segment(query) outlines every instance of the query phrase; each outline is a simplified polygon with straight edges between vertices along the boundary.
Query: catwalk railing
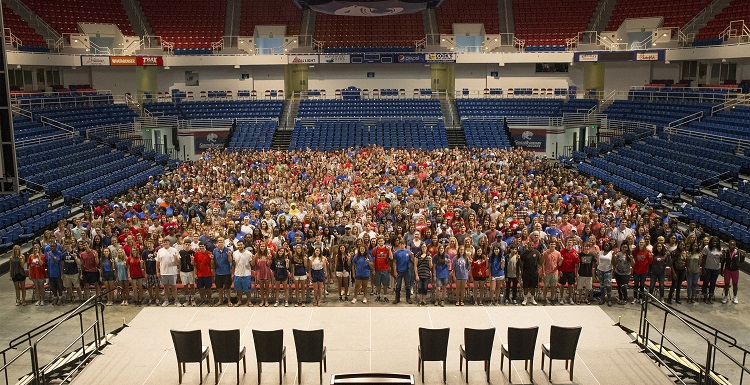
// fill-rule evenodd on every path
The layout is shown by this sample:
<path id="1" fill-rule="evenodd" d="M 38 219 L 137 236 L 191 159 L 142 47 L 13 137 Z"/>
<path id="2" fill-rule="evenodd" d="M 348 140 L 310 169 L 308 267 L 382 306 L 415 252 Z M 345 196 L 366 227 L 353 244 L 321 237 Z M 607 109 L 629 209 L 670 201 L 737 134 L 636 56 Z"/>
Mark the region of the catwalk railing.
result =
<path id="1" fill-rule="evenodd" d="M 746 365 L 749 351 L 737 345 L 737 339 L 700 320 L 663 303 L 650 293 L 644 293 L 645 299 L 641 306 L 641 311 L 636 341 L 642 349 L 673 375 L 676 383 L 685 384 L 711 385 L 719 383 L 727 383 L 721 379 L 726 378 L 730 384 L 742 385 L 746 374 L 750 374 L 750 370 Z M 679 346 L 678 339 L 685 339 L 684 335 L 677 335 L 681 332 L 689 334 L 692 341 L 698 341 L 705 346 L 705 351 L 687 352 L 688 348 Z M 721 358 L 722 376 L 716 372 L 717 358 Z M 676 366 L 685 366 L 688 370 L 684 371 L 678 370 Z M 675 326 L 680 326 L 680 332 L 672 333 Z M 679 363 L 669 363 L 678 357 Z"/>

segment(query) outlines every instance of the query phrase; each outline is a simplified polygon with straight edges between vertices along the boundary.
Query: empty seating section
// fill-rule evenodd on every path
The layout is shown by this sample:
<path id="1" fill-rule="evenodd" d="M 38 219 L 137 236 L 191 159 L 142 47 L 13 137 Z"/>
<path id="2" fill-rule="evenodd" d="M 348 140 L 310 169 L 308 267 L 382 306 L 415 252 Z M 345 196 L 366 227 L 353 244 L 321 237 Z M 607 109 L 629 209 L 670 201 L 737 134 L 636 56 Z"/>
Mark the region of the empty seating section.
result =
<path id="1" fill-rule="evenodd" d="M 143 11 L 151 25 L 155 35 L 160 36 L 167 42 L 173 42 L 175 49 L 211 48 L 211 43 L 220 41 L 224 34 L 226 5 L 225 1 L 186 0 L 179 1 L 166 0 L 140 0 Z"/>
<path id="2" fill-rule="evenodd" d="M 740 168 L 737 170 L 750 169 L 750 157 L 734 154 L 735 146 L 724 142 L 714 141 L 682 135 L 674 134 L 670 136 L 670 140 L 660 139 L 651 137 L 646 139 L 646 143 L 667 149 L 674 152 L 686 154 L 699 154 L 703 157 L 715 161 L 722 162 L 733 169 Z"/>
<path id="3" fill-rule="evenodd" d="M 664 162 L 667 160 L 679 163 L 682 172 L 713 183 L 719 182 L 716 178 L 729 176 L 734 177 L 739 173 L 741 167 L 737 165 L 727 164 L 721 161 L 713 160 L 703 156 L 702 154 L 695 155 L 676 150 L 669 149 L 668 147 L 639 142 L 632 143 L 632 150 L 648 153 L 655 157 L 654 162 Z M 660 164 L 661 167 L 667 167 L 669 164 Z"/>
<path id="4" fill-rule="evenodd" d="M 4 27 L 9 28 L 11 33 L 16 37 L 21 40 L 22 46 L 16 47 L 23 50 L 23 47 L 47 47 L 44 38 L 40 35 L 22 19 L 14 13 L 12 9 L 8 7 L 3 3 L 2 8 Z"/>
<path id="5" fill-rule="evenodd" d="M 659 130 L 672 122 L 698 112 L 703 112 L 704 116 L 710 115 L 713 105 L 706 103 L 697 103 L 693 104 L 687 103 L 651 102 L 633 100 L 617 100 L 604 111 L 609 119 L 627 121 L 636 121 L 656 125 Z"/>
<path id="6" fill-rule="evenodd" d="M 565 46 L 567 38 L 577 37 L 577 33 L 585 30 L 598 3 L 598 0 L 561 0 L 557 1 L 539 0 L 513 0 L 513 12 L 516 38 L 524 39 L 527 46 L 549 46 L 550 50 L 554 49 L 553 46 Z"/>
<path id="7" fill-rule="evenodd" d="M 34 237 L 36 232 L 66 217 L 69 212 L 69 207 L 63 206 L 50 210 L 50 201 L 47 199 L 41 199 L 30 201 L 27 193 L 4 196 L 0 201 L 0 250 L 5 251 L 13 247 L 15 241 L 26 241 Z"/>
<path id="8" fill-rule="evenodd" d="M 166 170 L 162 165 L 151 166 L 150 162 L 142 161 L 125 168 L 89 181 L 81 185 L 63 191 L 63 196 L 67 199 L 79 199 L 83 202 L 90 202 L 108 198 L 122 193 L 135 186 L 143 184 L 147 182 L 150 176 L 157 176 L 162 174 Z"/>
<path id="9" fill-rule="evenodd" d="M 31 119 L 24 117 L 14 117 L 13 121 L 14 127 L 14 139 L 16 143 L 25 141 L 41 139 L 42 138 L 53 135 L 62 133 L 64 132 L 56 128 L 45 125 L 40 122 L 31 120 Z"/>
<path id="10" fill-rule="evenodd" d="M 422 17 L 421 13 L 376 17 L 361 17 L 341 16 L 318 13 L 316 17 L 315 39 L 322 42 L 325 47 L 352 47 L 356 50 L 361 47 L 415 47 L 415 42 L 425 38 Z"/>
<path id="11" fill-rule="evenodd" d="M 299 105 L 298 118 L 331 118 L 335 117 L 352 118 L 384 118 L 407 117 L 441 117 L 442 113 L 439 99 L 378 99 L 376 100 L 302 100 Z"/>
<path id="12" fill-rule="evenodd" d="M 503 117 L 526 116 L 559 116 L 561 108 L 565 102 L 561 99 L 521 98 L 486 98 L 484 99 L 457 99 L 456 102 L 458 113 L 461 118 L 470 117 Z"/>
<path id="13" fill-rule="evenodd" d="M 241 13 L 240 36 L 254 36 L 255 28 L 258 25 L 286 25 L 286 35 L 299 35 L 302 18 L 302 10 L 291 1 L 265 0 L 242 0 Z"/>
<path id="14" fill-rule="evenodd" d="M 439 30 L 441 34 L 453 34 L 452 25 L 458 23 L 466 23 L 470 24 L 483 23 L 486 34 L 499 34 L 499 17 L 498 2 L 495 0 L 464 0 L 462 1 L 446 1 L 441 4 L 439 8 L 435 11 L 437 19 Z"/>
<path id="15" fill-rule="evenodd" d="M 49 94 L 41 93 L 11 93 L 11 98 L 13 102 L 17 103 L 20 107 L 25 109 L 43 107 L 69 107 L 85 105 L 92 105 L 109 104 L 113 103 L 113 96 L 110 94 L 97 93 L 95 89 L 90 91 L 70 92 Z"/>
<path id="16" fill-rule="evenodd" d="M 676 184 L 645 174 L 627 166 L 621 165 L 599 157 L 590 159 L 591 163 L 583 163 L 578 166 L 579 170 L 607 182 L 611 182 L 616 186 L 631 194 L 635 195 L 642 198 L 648 198 L 652 201 L 656 201 L 661 195 L 679 196 L 682 188 Z"/>
<path id="17" fill-rule="evenodd" d="M 78 22 L 91 23 L 116 24 L 125 36 L 134 36 L 135 34 L 121 2 L 117 1 L 75 0 L 56 1 L 42 0 L 24 0 L 24 3 L 59 33 L 78 33 Z"/>
<path id="18" fill-rule="evenodd" d="M 594 107 L 598 106 L 598 99 L 574 99 L 568 101 L 561 106 L 560 111 L 562 113 L 587 113 Z"/>
<path id="19" fill-rule="evenodd" d="M 683 212 L 691 218 L 718 231 L 729 235 L 745 243 L 750 243 L 750 231 L 748 228 L 750 225 L 750 203 L 750 196 L 737 190 L 724 188 L 718 190 L 718 198 L 706 195 L 696 198 L 695 203 L 698 207 L 692 207 L 686 204 L 683 208 Z"/>
<path id="20" fill-rule="evenodd" d="M 232 136 L 229 143 L 228 148 L 230 152 L 248 149 L 258 151 L 268 151 L 270 148 L 277 125 L 277 122 L 273 121 L 268 122 L 251 123 L 245 122 L 238 122 L 237 127 Z"/>
<path id="21" fill-rule="evenodd" d="M 224 100 L 222 101 L 192 101 L 177 103 L 159 102 L 161 103 L 145 103 L 143 107 L 154 115 L 177 116 L 183 119 L 230 119 L 245 118 L 268 119 L 279 119 L 281 115 L 283 106 L 283 101 L 279 100 L 265 100 L 261 101 L 245 100 Z"/>
<path id="22" fill-rule="evenodd" d="M 706 40 L 719 38 L 720 34 L 728 27 L 732 21 L 745 20 L 745 23 L 750 24 L 750 2 L 742 0 L 734 0 L 702 28 L 696 36 L 696 40 Z"/>
<path id="23" fill-rule="evenodd" d="M 502 120 L 482 120 L 464 119 L 462 123 L 466 140 L 467 147 L 470 149 L 496 148 L 503 149 L 508 149 L 511 147 L 509 138 L 505 132 Z"/>
<path id="24" fill-rule="evenodd" d="M 55 140 L 59 144 L 53 148 L 45 150 L 39 152 L 17 157 L 18 167 L 18 173 L 21 178 L 34 178 L 39 175 L 47 173 L 54 173 L 59 167 L 63 167 L 88 160 L 110 152 L 110 148 L 102 146 L 98 146 L 93 142 L 78 143 L 82 141 L 81 137 L 76 137 L 75 140 Z"/>
<path id="25" fill-rule="evenodd" d="M 606 30 L 611 31 L 617 30 L 625 19 L 629 18 L 664 17 L 663 27 L 682 27 L 707 6 L 711 3 L 711 0 L 686 0 L 682 1 L 666 0 L 618 0 L 608 24 Z"/>
<path id="26" fill-rule="evenodd" d="M 448 147 L 446 131 L 443 122 L 430 123 L 419 120 L 383 120 L 374 122 L 354 121 L 322 121 L 310 122 L 298 121 L 295 126 L 289 148 L 290 150 L 309 149 L 328 151 L 356 147 L 365 147 L 374 145 L 388 149 L 395 148 L 410 148 L 425 150 L 430 150 Z"/>
<path id="27" fill-rule="evenodd" d="M 711 134 L 736 139 L 750 140 L 750 106 L 737 106 L 729 110 L 720 112 L 713 116 L 706 116 L 700 121 L 692 122 L 680 128 L 690 131 L 703 134 Z"/>
<path id="28" fill-rule="evenodd" d="M 35 116 L 44 116 L 57 121 L 71 126 L 77 131 L 82 133 L 91 128 L 110 125 L 132 123 L 138 115 L 126 105 L 109 104 L 105 105 L 74 107 L 63 107 L 37 108 L 32 110 Z"/>

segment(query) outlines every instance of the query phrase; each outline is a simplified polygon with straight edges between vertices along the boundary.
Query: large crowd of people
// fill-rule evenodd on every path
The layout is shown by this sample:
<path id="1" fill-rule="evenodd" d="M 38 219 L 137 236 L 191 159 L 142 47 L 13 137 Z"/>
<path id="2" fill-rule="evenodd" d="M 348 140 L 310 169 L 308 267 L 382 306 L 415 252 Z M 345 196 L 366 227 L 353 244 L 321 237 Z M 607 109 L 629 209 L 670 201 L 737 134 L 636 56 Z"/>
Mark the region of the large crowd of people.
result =
<path id="1" fill-rule="evenodd" d="M 105 292 L 107 305 L 216 306 L 319 306 L 330 301 L 399 303 L 404 301 L 422 306 L 528 304 L 623 304 L 643 300 L 647 291 L 668 302 L 714 302 L 717 278 L 723 276 L 722 303 L 737 302 L 738 269 L 745 254 L 732 242 L 725 246 L 694 223 L 682 226 L 665 212 L 621 194 L 613 186 L 564 168 L 557 163 L 521 149 L 491 150 L 444 149 L 431 151 L 360 148 L 334 152 L 300 151 L 243 152 L 209 151 L 198 161 L 187 163 L 111 201 L 91 202 L 83 217 L 61 222 L 56 230 L 46 232 L 26 254 L 16 245 L 11 256 L 10 275 L 16 286 L 16 305 L 26 305 L 26 281 L 32 280 L 36 305 L 63 304 Z"/>

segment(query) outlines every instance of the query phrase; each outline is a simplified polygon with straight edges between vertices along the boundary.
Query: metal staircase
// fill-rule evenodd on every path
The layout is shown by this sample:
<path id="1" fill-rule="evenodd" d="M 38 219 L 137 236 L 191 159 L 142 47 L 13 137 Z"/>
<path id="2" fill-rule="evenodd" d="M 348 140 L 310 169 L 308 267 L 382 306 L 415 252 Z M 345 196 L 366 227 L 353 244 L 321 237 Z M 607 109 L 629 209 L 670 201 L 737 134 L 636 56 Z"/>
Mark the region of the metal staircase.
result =
<path id="1" fill-rule="evenodd" d="M 641 306 L 641 313 L 638 332 L 621 326 L 641 349 L 660 366 L 667 370 L 675 383 L 707 385 L 721 385 L 742 384 L 746 374 L 750 374 L 750 370 L 745 365 L 749 351 L 739 346 L 735 338 L 710 325 L 660 301 L 653 295 L 646 293 L 646 299 Z M 691 339 L 705 342 L 707 348 L 694 352 L 687 352 L 688 349 L 679 346 L 677 339 L 685 337 L 686 332 Z M 727 372 L 723 375 L 716 371 L 717 357 Z M 669 325 L 669 329 L 680 328 L 682 333 L 671 333 L 667 329 Z"/>
<path id="2" fill-rule="evenodd" d="M 729 5 L 732 0 L 714 0 L 705 8 L 692 19 L 682 28 L 682 32 L 689 37 L 693 37 Z"/>
<path id="3" fill-rule="evenodd" d="M 230 37 L 239 36 L 240 32 L 241 12 L 242 0 L 227 0 L 227 5 L 225 17 L 225 31 L 224 35 Z"/>
<path id="4" fill-rule="evenodd" d="M 600 0 L 593 14 L 587 27 L 587 31 L 594 31 L 601 32 L 605 29 L 608 24 L 612 14 L 618 0 Z"/>
<path id="5" fill-rule="evenodd" d="M 455 109 L 454 98 L 447 96 L 440 99 L 442 113 L 449 147 L 452 148 L 466 148 L 466 139 L 464 131 L 457 113 Z"/>
<path id="6" fill-rule="evenodd" d="M 136 35 L 139 36 L 154 36 L 153 31 L 141 7 L 139 0 L 120 0 Z"/>
<path id="7" fill-rule="evenodd" d="M 498 0 L 499 24 L 499 33 L 515 33 L 514 19 L 513 8 L 513 0 Z"/>
<path id="8" fill-rule="evenodd" d="M 48 24 L 39 16 L 20 0 L 5 0 L 4 3 L 10 8 L 22 19 L 40 35 L 44 38 L 48 45 L 54 45 L 54 43 L 61 39 L 62 35 Z"/>
<path id="9" fill-rule="evenodd" d="M 274 134 L 271 145 L 271 149 L 276 150 L 288 150 L 291 142 L 293 130 L 285 130 L 277 129 Z"/>

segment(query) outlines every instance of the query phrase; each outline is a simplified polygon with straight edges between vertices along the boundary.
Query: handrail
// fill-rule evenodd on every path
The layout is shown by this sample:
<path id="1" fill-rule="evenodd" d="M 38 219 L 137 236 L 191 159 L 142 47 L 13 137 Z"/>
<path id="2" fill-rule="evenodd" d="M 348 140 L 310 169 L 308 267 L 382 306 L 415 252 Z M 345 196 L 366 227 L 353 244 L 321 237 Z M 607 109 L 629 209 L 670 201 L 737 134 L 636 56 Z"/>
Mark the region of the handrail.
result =
<path id="1" fill-rule="evenodd" d="M 707 385 L 711 384 L 711 375 L 716 374 L 714 370 L 716 352 L 720 353 L 741 369 L 740 379 L 739 383 L 741 384 L 745 373 L 750 374 L 750 369 L 729 354 L 723 349 L 717 345 L 718 334 L 714 334 L 715 339 L 713 342 L 692 325 L 695 323 L 699 324 L 701 329 L 706 328 L 712 328 L 711 326 L 691 317 L 690 321 L 685 320 L 681 313 L 663 303 L 656 298 L 652 293 L 642 293 L 646 299 L 641 306 L 641 314 L 639 322 L 639 328 L 636 341 L 646 350 L 652 351 L 648 345 L 649 341 L 649 334 L 652 329 L 660 335 L 662 340 L 660 344 L 660 354 L 663 347 L 663 341 L 666 340 L 681 354 L 690 362 L 699 369 L 699 384 Z M 672 316 L 706 342 L 707 346 L 705 365 L 698 364 L 671 340 L 666 335 L 667 316 Z M 652 324 L 648 317 L 649 305 L 664 311 L 664 320 L 660 330 Z M 729 337 L 734 342 L 728 342 L 732 348 L 740 350 L 743 354 L 743 363 L 750 351 L 737 346 L 735 338 Z M 722 341 L 727 342 L 723 338 Z"/>
<path id="2" fill-rule="evenodd" d="M 46 116 L 42 116 L 40 120 L 41 123 L 44 123 L 55 128 L 57 128 L 67 132 L 67 133 L 72 134 L 76 136 L 79 134 L 74 127 L 70 125 L 63 123 L 53 119 Z"/>
<path id="3" fill-rule="evenodd" d="M 735 98 L 724 102 L 718 105 L 713 106 L 711 112 L 712 116 L 719 112 L 720 112 L 738 105 L 747 104 L 750 100 L 750 96 L 746 94 L 741 94 Z"/>
<path id="4" fill-rule="evenodd" d="M 12 46 L 17 48 L 23 45 L 21 39 L 17 37 L 12 33 L 11 28 L 4 27 L 5 35 L 5 44 L 8 45 Z"/>
<path id="5" fill-rule="evenodd" d="M 55 39 L 59 39 L 62 36 L 37 14 L 21 1 L 14 1 L 14 4 L 20 9 L 14 10 L 19 17 L 24 18 L 21 13 L 25 13 L 26 19 L 30 19 L 33 21 L 28 24 L 32 27 L 37 27 L 41 29 L 44 29 L 47 34 L 54 37 Z"/>
<path id="6" fill-rule="evenodd" d="M 704 20 L 707 16 L 709 12 L 712 12 L 714 7 L 718 5 L 719 2 L 722 2 L 722 0 L 714 0 L 700 12 L 696 15 L 681 28 L 684 30 L 688 30 L 694 27 L 695 24 Z"/>
<path id="7" fill-rule="evenodd" d="M 4 365 L 0 368 L 0 372 L 3 372 L 5 379 L 6 384 L 9 384 L 8 367 L 16 362 L 20 358 L 33 349 L 29 346 L 19 353 L 9 361 L 7 361 L 6 354 L 10 349 L 7 349 L 1 352 L 0 353 L 3 358 L 3 363 Z M 30 357 L 33 362 L 33 353 L 34 352 L 30 353 Z"/>
<path id="8" fill-rule="evenodd" d="M 609 4 L 610 0 L 605 0 L 599 3 L 600 7 L 596 17 L 592 26 L 593 27 L 598 30 L 599 26 L 599 24 L 604 13 L 604 12 Z"/>
<path id="9" fill-rule="evenodd" d="M 697 120 L 699 120 L 703 117 L 703 113 L 702 111 L 698 111 L 698 112 L 692 114 L 675 120 L 669 123 L 667 127 L 668 127 L 672 128 L 681 126 Z"/>
<path id="10" fill-rule="evenodd" d="M 723 39 L 736 38 L 744 36 L 750 36 L 750 30 L 745 23 L 745 20 L 734 20 L 729 23 L 729 26 L 724 29 L 718 36 Z"/>

